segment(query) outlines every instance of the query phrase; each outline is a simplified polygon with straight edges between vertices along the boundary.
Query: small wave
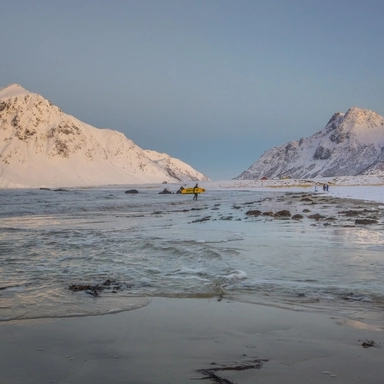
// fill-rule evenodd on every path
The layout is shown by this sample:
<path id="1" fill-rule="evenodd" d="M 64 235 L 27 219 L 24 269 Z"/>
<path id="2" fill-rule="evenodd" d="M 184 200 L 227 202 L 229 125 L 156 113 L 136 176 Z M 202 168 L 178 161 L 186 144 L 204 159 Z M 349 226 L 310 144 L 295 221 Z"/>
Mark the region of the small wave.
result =
<path id="1" fill-rule="evenodd" d="M 247 274 L 243 271 L 239 270 L 224 277 L 230 280 L 243 280 L 247 278 Z"/>

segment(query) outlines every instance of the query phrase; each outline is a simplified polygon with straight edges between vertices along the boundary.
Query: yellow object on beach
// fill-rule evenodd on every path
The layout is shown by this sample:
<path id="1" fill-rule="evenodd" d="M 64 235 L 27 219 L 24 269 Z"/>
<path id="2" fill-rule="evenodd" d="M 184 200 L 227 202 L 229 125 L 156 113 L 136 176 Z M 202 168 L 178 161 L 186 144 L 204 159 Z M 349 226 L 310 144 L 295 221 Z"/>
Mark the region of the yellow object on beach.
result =
<path id="1" fill-rule="evenodd" d="M 205 189 L 203 188 L 185 188 L 180 192 L 183 194 L 188 194 L 201 193 L 205 192 Z"/>

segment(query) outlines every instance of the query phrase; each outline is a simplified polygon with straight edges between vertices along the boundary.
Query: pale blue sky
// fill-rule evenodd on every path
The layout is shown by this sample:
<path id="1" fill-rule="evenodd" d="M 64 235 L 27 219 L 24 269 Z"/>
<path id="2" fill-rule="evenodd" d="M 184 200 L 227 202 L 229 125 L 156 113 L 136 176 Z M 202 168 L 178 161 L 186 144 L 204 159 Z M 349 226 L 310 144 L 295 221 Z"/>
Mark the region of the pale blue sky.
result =
<path id="1" fill-rule="evenodd" d="M 0 13 L 0 87 L 16 83 L 45 97 L 66 112 L 98 128 L 111 128 L 122 132 L 142 148 L 165 152 L 184 161 L 214 180 L 229 179 L 237 176 L 261 156 L 264 151 L 288 141 L 310 136 L 324 127 L 334 112 L 345 112 L 352 106 L 370 109 L 384 116 L 384 1 L 380 0 L 235 0 L 120 0 L 77 0 L 47 1 L 13 0 L 2 3 Z"/>

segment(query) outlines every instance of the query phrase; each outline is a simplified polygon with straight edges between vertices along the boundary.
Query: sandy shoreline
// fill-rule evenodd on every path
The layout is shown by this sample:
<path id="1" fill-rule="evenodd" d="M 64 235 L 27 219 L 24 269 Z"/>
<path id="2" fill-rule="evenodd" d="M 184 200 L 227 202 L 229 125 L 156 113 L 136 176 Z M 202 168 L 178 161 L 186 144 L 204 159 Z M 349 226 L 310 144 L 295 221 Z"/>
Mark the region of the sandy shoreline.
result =
<path id="1" fill-rule="evenodd" d="M 383 383 L 382 363 L 384 359 L 384 350 L 379 343 L 384 341 L 384 327 L 376 328 L 357 322 L 346 324 L 343 318 L 333 318 L 325 314 L 300 312 L 224 300 L 155 298 L 148 306 L 135 310 L 112 315 L 66 319 L 42 322 L 0 323 L 0 362 L 1 382 L 5 384 L 22 383 L 141 383 L 187 383 L 205 376 L 197 370 L 224 367 L 236 367 L 249 364 L 257 359 L 266 360 L 260 369 L 214 371 L 218 377 L 228 380 L 219 382 L 254 383 Z M 379 347 L 363 348 L 362 343 L 367 340 L 374 340 Z"/>

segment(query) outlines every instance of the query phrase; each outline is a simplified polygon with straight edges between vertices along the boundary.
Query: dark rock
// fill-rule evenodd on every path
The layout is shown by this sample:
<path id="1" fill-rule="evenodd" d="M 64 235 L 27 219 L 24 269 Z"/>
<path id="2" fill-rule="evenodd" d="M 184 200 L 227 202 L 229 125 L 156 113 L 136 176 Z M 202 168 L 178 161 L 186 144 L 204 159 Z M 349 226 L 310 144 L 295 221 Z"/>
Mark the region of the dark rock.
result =
<path id="1" fill-rule="evenodd" d="M 309 209 L 305 209 L 304 208 L 303 213 L 308 213 L 311 211 Z"/>
<path id="2" fill-rule="evenodd" d="M 139 193 L 139 191 L 135 189 L 133 189 L 125 191 L 125 194 L 135 194 Z"/>
<path id="3" fill-rule="evenodd" d="M 158 193 L 161 194 L 171 194 L 173 193 L 169 190 L 167 189 L 169 188 L 166 188 L 162 191 Z"/>
<path id="4" fill-rule="evenodd" d="M 292 216 L 292 219 L 295 220 L 299 220 L 303 219 L 303 215 L 299 214 L 296 214 Z"/>
<path id="5" fill-rule="evenodd" d="M 300 201 L 304 201 L 313 202 L 313 200 L 307 197 L 302 198 Z"/>
<path id="6" fill-rule="evenodd" d="M 283 210 L 276 212 L 274 215 L 274 217 L 279 218 L 279 217 L 283 217 L 288 218 L 286 217 L 291 217 L 291 213 L 287 210 Z"/>
<path id="7" fill-rule="evenodd" d="M 267 211 L 269 212 L 264 212 L 263 211 L 262 216 L 267 216 L 271 217 L 275 215 L 274 214 L 272 211 Z"/>
<path id="8" fill-rule="evenodd" d="M 318 220 L 323 219 L 326 217 L 322 215 L 321 215 L 318 213 L 315 214 L 307 216 L 311 219 L 314 219 L 318 221 Z"/>
<path id="9" fill-rule="evenodd" d="M 256 216 L 256 217 L 261 215 L 263 213 L 259 210 L 250 210 L 246 212 L 246 214 L 252 216 Z"/>
<path id="10" fill-rule="evenodd" d="M 342 214 L 343 214 L 348 217 L 352 217 L 357 216 L 361 213 L 360 211 L 350 210 L 348 211 L 341 211 L 337 213 Z"/>
<path id="11" fill-rule="evenodd" d="M 85 293 L 89 294 L 96 297 L 100 295 L 102 291 L 107 290 L 112 290 L 113 293 L 118 293 L 116 292 L 124 287 L 126 288 L 130 288 L 134 285 L 132 284 L 123 283 L 108 279 L 107 279 L 103 283 L 99 284 L 73 284 L 68 287 L 68 289 L 74 292 L 85 291 Z"/>
<path id="12" fill-rule="evenodd" d="M 359 224 L 363 225 L 368 224 L 377 224 L 378 222 L 377 220 L 373 219 L 356 219 L 355 222 L 355 224 Z"/>
<path id="13" fill-rule="evenodd" d="M 221 220 L 231 220 L 234 218 L 231 216 L 224 216 L 219 219 Z"/>
<path id="14" fill-rule="evenodd" d="M 211 216 L 205 216 L 207 217 L 203 217 L 203 218 L 192 221 L 192 223 L 195 223 L 209 221 L 211 218 Z"/>

